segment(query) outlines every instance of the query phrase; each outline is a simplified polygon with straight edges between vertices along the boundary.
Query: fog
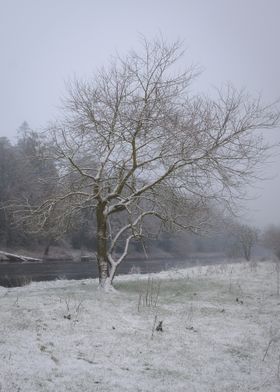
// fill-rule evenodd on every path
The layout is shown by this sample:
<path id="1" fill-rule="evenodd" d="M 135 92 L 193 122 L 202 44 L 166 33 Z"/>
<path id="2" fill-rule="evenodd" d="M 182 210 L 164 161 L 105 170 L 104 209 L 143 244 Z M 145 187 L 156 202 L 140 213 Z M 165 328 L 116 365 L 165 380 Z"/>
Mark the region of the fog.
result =
<path id="1" fill-rule="evenodd" d="M 58 115 L 66 81 L 74 75 L 85 77 L 91 76 L 95 69 L 107 63 L 111 55 L 117 52 L 124 53 L 131 48 L 138 45 L 141 34 L 150 39 L 161 33 L 166 40 L 174 40 L 178 38 L 184 41 L 186 49 L 183 59 L 186 64 L 198 64 L 203 71 L 194 88 L 200 91 L 211 94 L 214 86 L 220 87 L 222 83 L 229 81 L 239 88 L 244 88 L 254 95 L 261 94 L 265 103 L 270 103 L 280 98 L 280 80 L 279 76 L 280 62 L 279 44 L 280 28 L 279 20 L 280 4 L 278 0 L 214 0 L 207 2 L 203 0 L 159 0 L 135 2 L 126 0 L 100 2 L 93 0 L 49 0 L 44 2 L 36 0 L 0 0 L 1 9 L 0 18 L 0 42 L 1 46 L 0 79 L 0 97 L 1 119 L 0 135 L 15 139 L 17 130 L 24 120 L 34 129 L 39 130 Z M 266 181 L 255 180 L 254 188 L 248 188 L 248 201 L 243 202 L 242 220 L 262 226 L 271 223 L 280 224 L 279 200 L 280 180 L 279 174 L 280 160 L 275 150 L 275 154 L 265 165 L 259 175 L 266 178 Z M 265 138 L 270 143 L 280 143 L 279 130 L 266 131 Z"/>

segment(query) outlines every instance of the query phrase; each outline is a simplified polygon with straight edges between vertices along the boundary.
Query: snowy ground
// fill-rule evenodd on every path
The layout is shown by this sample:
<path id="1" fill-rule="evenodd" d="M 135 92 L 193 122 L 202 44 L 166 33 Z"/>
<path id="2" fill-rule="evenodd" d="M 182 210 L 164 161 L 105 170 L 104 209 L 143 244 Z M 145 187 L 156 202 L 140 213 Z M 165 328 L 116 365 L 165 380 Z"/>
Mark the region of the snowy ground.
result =
<path id="1" fill-rule="evenodd" d="M 97 280 L 44 282 L 13 289 L 0 288 L 0 392 L 67 392 L 120 391 L 203 392 L 251 391 L 272 392 L 280 390 L 279 360 L 280 348 L 280 299 L 276 294 L 276 275 L 273 263 L 263 262 L 256 265 L 246 263 L 242 264 L 200 267 L 151 275 L 148 283 L 148 277 L 135 275 L 118 277 L 116 283 L 117 293 L 103 295 L 97 291 Z M 153 330 L 159 321 L 163 321 L 163 332 Z M 271 339 L 273 339 L 266 355 L 266 350 Z"/>

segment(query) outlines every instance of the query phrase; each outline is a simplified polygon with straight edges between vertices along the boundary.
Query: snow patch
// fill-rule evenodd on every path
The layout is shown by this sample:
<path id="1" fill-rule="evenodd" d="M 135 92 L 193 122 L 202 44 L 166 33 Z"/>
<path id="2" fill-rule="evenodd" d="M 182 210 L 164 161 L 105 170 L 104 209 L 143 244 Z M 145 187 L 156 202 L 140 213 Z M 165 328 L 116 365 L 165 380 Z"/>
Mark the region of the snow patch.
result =
<path id="1" fill-rule="evenodd" d="M 277 392 L 280 387 L 278 368 L 280 343 L 279 339 L 280 321 L 279 317 L 280 301 L 276 294 L 276 280 L 273 262 L 262 262 L 253 267 L 250 263 L 199 267 L 162 272 L 158 274 L 118 276 L 116 280 L 116 292 L 110 294 L 98 289 L 98 281 L 93 279 L 77 281 L 34 282 L 27 286 L 8 289 L 0 287 L 0 392 L 71 391 L 103 391 L 208 392 L 243 391 Z M 152 284 L 160 288 L 157 301 L 144 300 L 156 292 L 151 289 Z M 162 331 L 154 328 L 162 320 Z M 266 350 L 271 339 L 274 339 L 265 355 Z M 139 301 L 141 295 L 144 299 Z"/>

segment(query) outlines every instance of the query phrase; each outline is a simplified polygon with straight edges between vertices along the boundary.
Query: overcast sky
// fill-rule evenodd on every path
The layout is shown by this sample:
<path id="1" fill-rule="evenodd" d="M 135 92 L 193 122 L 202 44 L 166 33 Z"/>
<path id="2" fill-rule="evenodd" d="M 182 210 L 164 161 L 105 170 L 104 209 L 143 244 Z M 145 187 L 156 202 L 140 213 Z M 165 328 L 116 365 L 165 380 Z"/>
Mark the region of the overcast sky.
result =
<path id="1" fill-rule="evenodd" d="M 208 92 L 215 86 L 219 87 L 223 83 L 229 81 L 239 88 L 245 88 L 253 94 L 261 93 L 265 102 L 272 102 L 280 97 L 280 0 L 103 0 L 0 0 L 0 46 L 1 50 L 0 73 L 0 108 L 1 120 L 0 135 L 14 139 L 19 126 L 26 120 L 32 128 L 39 130 L 59 114 L 60 99 L 64 92 L 65 82 L 74 75 L 86 77 L 92 74 L 96 68 L 106 63 L 111 54 L 118 52 L 123 53 L 139 44 L 140 33 L 151 39 L 160 33 L 169 41 L 179 38 L 183 40 L 187 49 L 184 59 L 187 64 L 198 64 L 205 70 L 197 83 L 196 89 Z M 279 174 L 280 160 L 277 156 L 273 162 L 266 164 L 264 174 L 272 178 L 264 182 L 255 182 L 256 188 L 248 193 L 258 199 L 245 203 L 249 210 L 243 218 L 259 225 L 280 224 L 280 179 Z M 280 143 L 280 130 L 275 130 L 265 137 L 269 140 Z"/>

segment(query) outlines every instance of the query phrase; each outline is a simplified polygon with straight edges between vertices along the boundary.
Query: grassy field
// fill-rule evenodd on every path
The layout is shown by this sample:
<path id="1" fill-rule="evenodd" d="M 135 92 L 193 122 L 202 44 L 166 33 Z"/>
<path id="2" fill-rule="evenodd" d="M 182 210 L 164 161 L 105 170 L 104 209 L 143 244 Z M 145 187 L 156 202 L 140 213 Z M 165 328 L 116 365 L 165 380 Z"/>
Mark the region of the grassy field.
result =
<path id="1" fill-rule="evenodd" d="M 212 392 L 241 391 L 275 392 L 280 390 L 279 360 L 280 348 L 280 299 L 277 295 L 275 264 L 269 262 L 211 266 L 169 271 L 151 275 L 134 275 L 118 277 L 115 283 L 117 292 L 105 294 L 97 291 L 97 280 L 43 282 L 12 289 L 0 288 L 0 392 L 29 392 L 140 391 Z M 162 320 L 162 331 L 156 329 Z"/>

